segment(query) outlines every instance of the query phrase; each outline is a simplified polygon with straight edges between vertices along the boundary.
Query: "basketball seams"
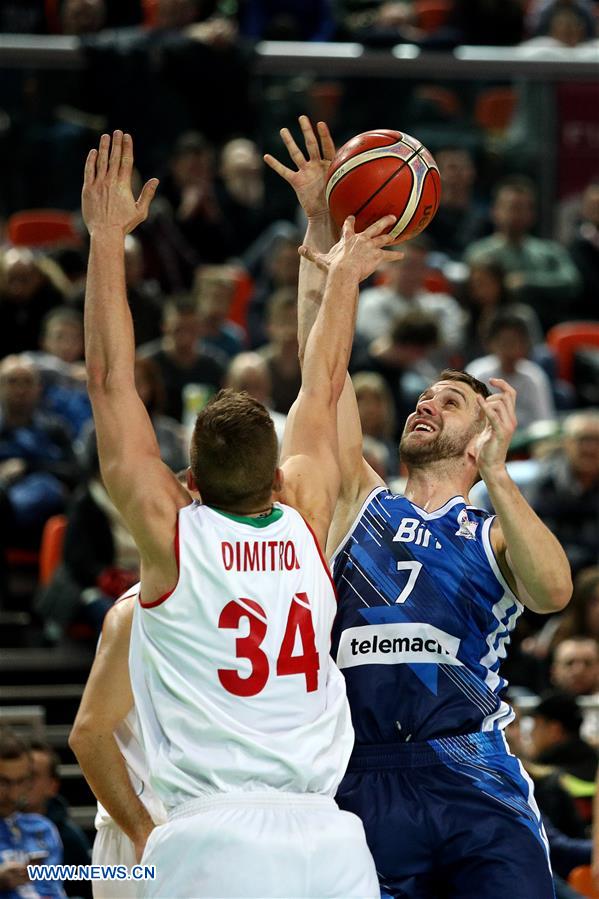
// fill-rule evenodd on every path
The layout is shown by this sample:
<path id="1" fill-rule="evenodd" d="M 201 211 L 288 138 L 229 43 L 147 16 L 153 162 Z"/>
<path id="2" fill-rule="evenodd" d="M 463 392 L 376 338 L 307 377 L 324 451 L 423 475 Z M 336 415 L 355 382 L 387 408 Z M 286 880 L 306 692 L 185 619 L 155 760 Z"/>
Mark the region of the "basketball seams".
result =
<path id="1" fill-rule="evenodd" d="M 391 145 L 370 148 L 348 159 L 339 166 L 330 176 L 326 188 L 326 199 L 328 204 L 332 192 L 345 177 L 358 168 L 370 162 L 385 158 L 397 158 L 401 160 L 399 167 L 392 177 L 423 148 L 422 146 L 416 149 L 411 145 L 403 140 Z M 406 159 L 401 159 L 397 152 L 390 152 L 395 147 L 402 147 L 406 147 L 412 154 Z"/>
<path id="2" fill-rule="evenodd" d="M 392 173 L 362 205 L 353 215 L 358 216 L 372 201 L 377 195 L 383 191 L 394 178 L 407 166 L 412 174 L 412 191 L 410 195 L 411 197 L 414 189 L 414 172 L 410 164 L 414 157 L 419 155 L 417 150 L 407 159 L 403 161 L 396 171 Z"/>

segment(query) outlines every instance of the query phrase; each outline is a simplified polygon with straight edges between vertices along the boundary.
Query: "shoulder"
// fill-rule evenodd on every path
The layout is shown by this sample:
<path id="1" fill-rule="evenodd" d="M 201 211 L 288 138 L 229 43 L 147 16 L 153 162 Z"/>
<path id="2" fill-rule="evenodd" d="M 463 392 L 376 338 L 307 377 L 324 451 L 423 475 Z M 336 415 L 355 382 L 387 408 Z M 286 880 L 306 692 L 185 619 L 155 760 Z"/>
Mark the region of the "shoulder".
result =
<path id="1" fill-rule="evenodd" d="M 16 816 L 15 822 L 24 834 L 36 834 L 43 833 L 51 836 L 55 843 L 59 843 L 60 839 L 56 827 L 47 817 L 34 813 L 21 813 Z"/>
<path id="2" fill-rule="evenodd" d="M 464 254 L 467 261 L 477 260 L 484 256 L 494 253 L 500 248 L 500 244 L 496 235 L 490 235 L 474 242 L 467 247 Z"/>

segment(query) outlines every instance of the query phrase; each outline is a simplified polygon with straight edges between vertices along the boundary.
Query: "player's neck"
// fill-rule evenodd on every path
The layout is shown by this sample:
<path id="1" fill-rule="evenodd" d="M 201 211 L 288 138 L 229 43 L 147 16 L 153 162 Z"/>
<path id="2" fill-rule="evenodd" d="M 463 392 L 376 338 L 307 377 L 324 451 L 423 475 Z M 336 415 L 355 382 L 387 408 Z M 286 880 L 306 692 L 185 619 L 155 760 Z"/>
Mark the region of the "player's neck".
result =
<path id="1" fill-rule="evenodd" d="M 425 467 L 412 469 L 409 474 L 404 494 L 407 499 L 427 512 L 431 512 L 441 508 L 449 500 L 456 496 L 462 496 L 467 500 L 470 487 L 470 480 L 462 469 L 450 464 L 445 459 L 437 463 L 430 463 Z"/>

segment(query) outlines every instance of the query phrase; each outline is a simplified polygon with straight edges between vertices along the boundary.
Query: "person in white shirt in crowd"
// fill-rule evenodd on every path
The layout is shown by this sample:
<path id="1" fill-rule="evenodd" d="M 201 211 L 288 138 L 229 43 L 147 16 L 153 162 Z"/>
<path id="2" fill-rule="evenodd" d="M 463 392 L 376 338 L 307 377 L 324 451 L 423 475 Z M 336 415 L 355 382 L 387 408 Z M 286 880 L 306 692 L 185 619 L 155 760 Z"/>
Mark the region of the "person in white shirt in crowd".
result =
<path id="1" fill-rule="evenodd" d="M 425 281 L 428 270 L 427 257 L 430 247 L 428 239 L 421 235 L 403 245 L 404 259 L 398 264 L 386 264 L 382 270 L 386 280 L 384 284 L 363 290 L 360 296 L 355 333 L 366 340 L 371 341 L 388 333 L 392 324 L 399 315 L 415 310 L 430 314 L 438 323 L 440 334 L 440 352 L 445 358 L 437 360 L 442 367 L 449 355 L 462 347 L 467 320 L 467 314 L 453 297 L 445 293 L 432 292 L 426 289 Z"/>
<path id="2" fill-rule="evenodd" d="M 526 324 L 521 317 L 509 312 L 503 312 L 497 314 L 490 324 L 487 333 L 487 344 L 491 354 L 473 360 L 467 367 L 467 372 L 480 380 L 486 382 L 493 378 L 503 378 L 517 391 L 516 410 L 519 428 L 524 429 L 537 422 L 555 419 L 555 411 L 549 379 L 541 367 L 527 357 L 531 347 L 530 335 Z"/>

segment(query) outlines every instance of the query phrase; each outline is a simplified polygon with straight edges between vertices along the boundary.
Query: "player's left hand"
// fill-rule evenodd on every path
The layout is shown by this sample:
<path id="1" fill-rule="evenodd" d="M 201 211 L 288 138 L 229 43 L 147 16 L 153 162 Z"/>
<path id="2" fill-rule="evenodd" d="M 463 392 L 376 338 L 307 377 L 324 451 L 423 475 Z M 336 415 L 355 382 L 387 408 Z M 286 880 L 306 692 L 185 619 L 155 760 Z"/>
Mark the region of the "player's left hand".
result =
<path id="1" fill-rule="evenodd" d="M 516 391 L 505 380 L 498 378 L 492 378 L 488 380 L 492 386 L 499 388 L 499 393 L 492 394 L 485 399 L 477 393 L 476 399 L 479 406 L 486 419 L 486 423 L 477 443 L 476 461 L 482 477 L 504 466 L 512 437 L 517 425 L 517 420 L 515 411 Z"/>
<path id="2" fill-rule="evenodd" d="M 292 186 L 304 211 L 309 219 L 329 214 L 325 193 L 328 170 L 335 155 L 335 147 L 327 125 L 323 122 L 318 122 L 317 129 L 320 144 L 308 117 L 302 114 L 298 119 L 305 143 L 308 158 L 305 157 L 287 128 L 280 129 L 281 137 L 293 163 L 297 166 L 297 170 L 291 169 L 269 154 L 264 155 L 264 162 Z"/>
<path id="3" fill-rule="evenodd" d="M 90 234 L 99 229 L 118 229 L 124 234 L 130 233 L 136 226 L 146 219 L 151 201 L 159 183 L 157 178 L 150 179 L 143 187 L 139 197 L 136 201 L 131 186 L 133 167 L 133 143 L 131 135 L 118 130 L 113 133 L 112 140 L 108 134 L 102 135 L 98 150 L 91 150 L 86 160 L 82 196 L 82 210 L 83 218 Z"/>

